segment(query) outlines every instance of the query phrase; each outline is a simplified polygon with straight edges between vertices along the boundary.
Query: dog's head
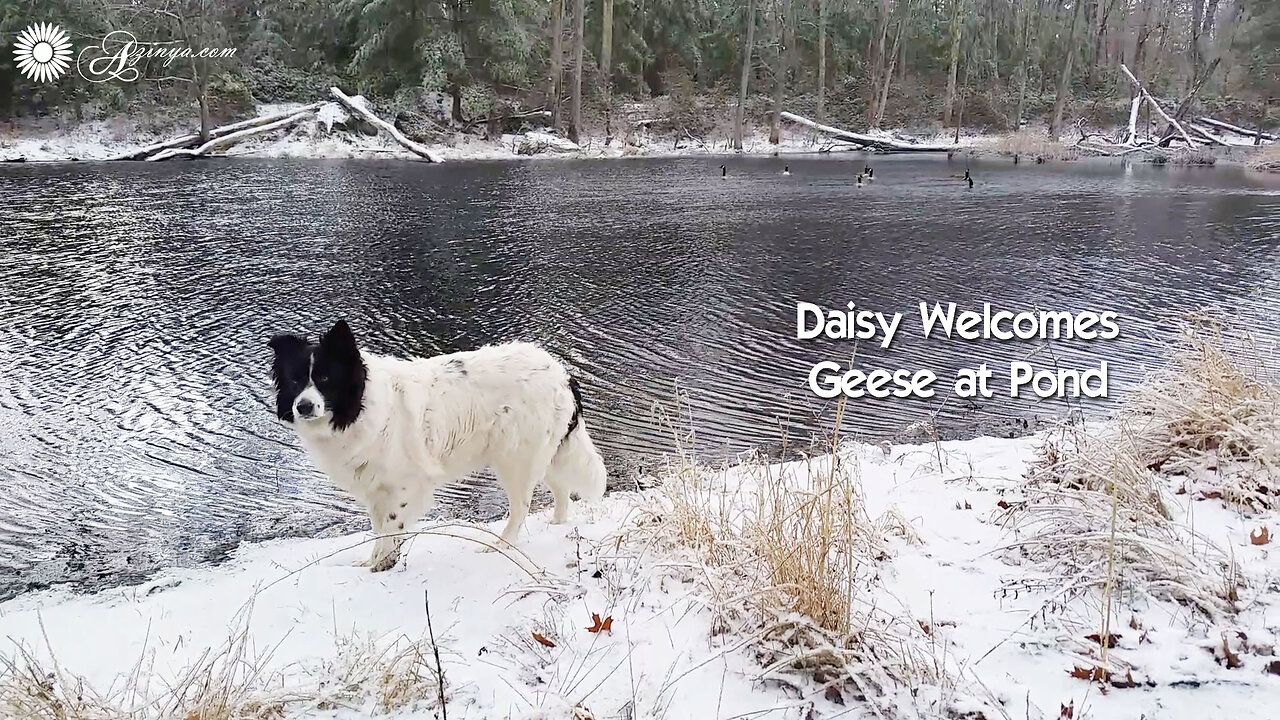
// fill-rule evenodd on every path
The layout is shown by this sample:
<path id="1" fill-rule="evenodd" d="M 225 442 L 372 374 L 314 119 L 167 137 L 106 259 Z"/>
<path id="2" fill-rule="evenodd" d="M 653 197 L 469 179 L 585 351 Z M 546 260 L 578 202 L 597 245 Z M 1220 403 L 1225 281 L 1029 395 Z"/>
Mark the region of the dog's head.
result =
<path id="1" fill-rule="evenodd" d="M 283 334 L 272 337 L 268 344 L 274 352 L 272 375 L 277 397 L 276 415 L 283 421 L 296 425 L 318 426 L 327 421 L 334 430 L 344 430 L 356 421 L 362 409 L 367 370 L 352 331 L 344 320 L 339 320 L 316 344 L 298 335 Z"/>

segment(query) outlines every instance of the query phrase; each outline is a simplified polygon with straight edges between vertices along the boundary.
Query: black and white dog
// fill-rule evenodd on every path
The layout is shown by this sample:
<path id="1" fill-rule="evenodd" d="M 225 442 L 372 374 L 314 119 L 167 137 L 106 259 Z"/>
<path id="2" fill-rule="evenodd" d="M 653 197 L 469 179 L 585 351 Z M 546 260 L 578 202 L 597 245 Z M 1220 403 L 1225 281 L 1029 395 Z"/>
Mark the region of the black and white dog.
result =
<path id="1" fill-rule="evenodd" d="M 378 538 L 366 565 L 376 572 L 392 568 L 399 559 L 404 528 L 434 506 L 436 489 L 484 467 L 492 468 L 508 497 L 510 509 L 502 540 L 512 544 L 527 515 L 533 491 L 541 481 L 549 486 L 555 501 L 552 523 L 567 522 L 571 491 L 586 499 L 598 499 L 606 488 L 606 469 L 585 427 L 578 384 L 554 357 L 534 344 L 516 342 L 429 358 L 399 359 L 363 352 L 346 322 L 339 320 L 316 344 L 298 335 L 277 335 L 268 342 L 274 353 L 273 374 L 279 418 L 293 427 L 316 465 L 339 487 L 353 494 L 367 509 Z"/>

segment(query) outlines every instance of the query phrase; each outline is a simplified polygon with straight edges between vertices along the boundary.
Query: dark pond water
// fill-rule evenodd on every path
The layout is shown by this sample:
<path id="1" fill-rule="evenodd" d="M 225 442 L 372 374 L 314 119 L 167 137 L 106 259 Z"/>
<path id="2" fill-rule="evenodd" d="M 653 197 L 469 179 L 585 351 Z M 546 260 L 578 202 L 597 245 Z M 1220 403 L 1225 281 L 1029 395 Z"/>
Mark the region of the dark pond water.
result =
<path id="1" fill-rule="evenodd" d="M 973 162 L 974 190 L 949 177 L 966 166 L 939 158 L 876 158 L 876 183 L 860 190 L 850 182 L 862 155 L 784 161 L 730 160 L 730 177 L 718 178 L 720 159 L 448 164 L 260 161 L 0 167 L 0 598 L 48 583 L 102 584 L 140 578 L 160 566 L 214 561 L 243 539 L 350 531 L 367 526 L 352 502 L 331 489 L 270 411 L 267 337 L 278 330 L 319 331 L 342 315 L 373 350 L 399 354 L 440 353 L 511 338 L 535 339 L 569 360 L 582 378 L 588 419 L 616 474 L 671 447 L 673 436 L 693 430 L 698 451 L 710 460 L 753 446 L 800 442 L 829 427 L 831 406 L 806 390 L 806 372 L 817 360 L 848 360 L 853 343 L 795 340 L 795 301 L 907 313 L 891 349 L 860 343 L 859 365 L 934 369 L 942 379 L 984 360 L 996 369 L 1029 355 L 1038 366 L 1088 367 L 1109 360 L 1113 397 L 1159 362 L 1168 314 L 1215 305 L 1274 341 L 1280 291 L 1280 184 L 1229 171 L 1093 165 L 1015 167 L 1005 161 Z M 1113 342 L 994 342 L 924 339 L 919 330 L 920 300 L 979 308 L 1117 311 L 1123 333 Z M 1057 415 L 1063 405 L 1002 398 L 944 402 L 933 400 L 856 401 L 847 407 L 845 433 L 886 439 L 935 412 L 945 436 L 1007 431 L 1016 418 Z M 448 489 L 445 512 L 495 520 L 506 507 L 484 481 Z M 674 431 L 653 410 L 657 403 L 677 418 Z"/>

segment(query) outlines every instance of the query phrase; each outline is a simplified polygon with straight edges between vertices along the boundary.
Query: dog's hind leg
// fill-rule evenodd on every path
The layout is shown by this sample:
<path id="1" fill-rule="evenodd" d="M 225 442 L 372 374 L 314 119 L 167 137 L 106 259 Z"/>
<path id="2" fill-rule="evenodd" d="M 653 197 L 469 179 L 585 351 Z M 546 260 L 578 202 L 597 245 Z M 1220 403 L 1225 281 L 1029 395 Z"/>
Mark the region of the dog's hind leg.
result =
<path id="1" fill-rule="evenodd" d="M 550 460 L 543 462 L 534 462 L 518 468 L 508 467 L 493 468 L 497 477 L 509 500 L 509 516 L 501 535 L 502 542 L 512 546 L 529 512 L 534 490 L 543 480 Z"/>
<path id="2" fill-rule="evenodd" d="M 570 490 L 559 477 L 553 477 L 548 473 L 548 484 L 554 500 L 554 508 L 550 524 L 563 524 L 568 522 L 571 503 Z"/>

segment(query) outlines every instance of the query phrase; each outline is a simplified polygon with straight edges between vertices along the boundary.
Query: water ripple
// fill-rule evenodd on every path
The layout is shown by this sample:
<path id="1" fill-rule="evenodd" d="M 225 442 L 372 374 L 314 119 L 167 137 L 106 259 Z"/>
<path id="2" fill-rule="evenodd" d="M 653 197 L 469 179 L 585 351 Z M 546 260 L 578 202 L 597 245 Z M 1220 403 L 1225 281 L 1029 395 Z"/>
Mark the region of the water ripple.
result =
<path id="1" fill-rule="evenodd" d="M 1233 314 L 1274 346 L 1280 261 L 1280 186 L 1226 171 L 1099 166 L 1013 168 L 1009 163 L 973 163 L 973 191 L 947 176 L 962 169 L 941 159 L 876 158 L 876 182 L 859 190 L 850 180 L 866 158 L 788 159 L 793 175 L 782 179 L 778 160 L 732 160 L 728 179 L 718 178 L 720 159 L 526 164 L 248 161 L 0 166 L 0 489 L 0 598 L 28 587 L 69 580 L 86 585 L 135 579 L 164 564 L 202 562 L 239 540 L 364 528 L 356 507 L 316 472 L 271 411 L 266 340 L 274 331 L 319 331 L 338 316 L 347 317 L 373 350 L 401 354 L 441 353 L 514 337 L 540 341 L 573 363 L 583 380 L 589 423 L 613 467 L 663 450 L 692 423 L 698 451 L 711 456 L 820 432 L 831 415 L 805 388 L 806 371 L 816 360 L 849 358 L 853 344 L 793 339 L 796 300 L 908 313 L 898 340 L 887 351 L 867 342 L 857 346 L 858 365 L 931 368 L 944 378 L 980 358 L 996 367 L 1023 356 L 1080 367 L 1110 360 L 1115 389 L 1134 382 L 1158 362 L 1168 314 L 1209 305 Z M 1111 343 L 974 343 L 918 337 L 920 300 L 1014 309 L 1120 311 L 1125 334 Z M 948 434 L 969 434 L 1014 417 L 1061 412 L 1060 405 L 996 399 L 942 406 L 938 420 Z M 860 401 L 848 407 L 846 433 L 887 437 L 938 409 L 939 401 Z M 505 512 L 499 494 L 479 479 L 446 490 L 443 512 L 491 520 Z M 657 403 L 680 427 L 664 427 Z"/>

